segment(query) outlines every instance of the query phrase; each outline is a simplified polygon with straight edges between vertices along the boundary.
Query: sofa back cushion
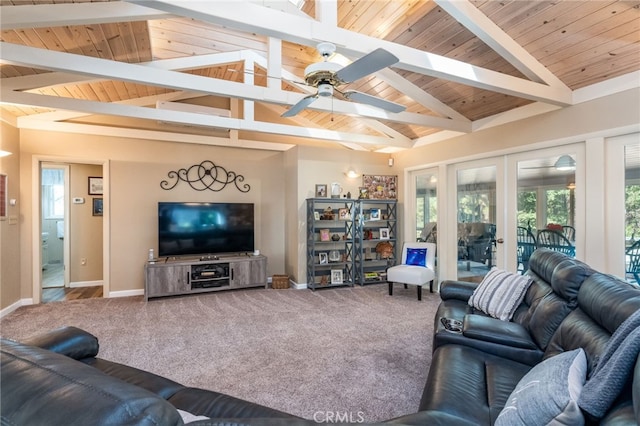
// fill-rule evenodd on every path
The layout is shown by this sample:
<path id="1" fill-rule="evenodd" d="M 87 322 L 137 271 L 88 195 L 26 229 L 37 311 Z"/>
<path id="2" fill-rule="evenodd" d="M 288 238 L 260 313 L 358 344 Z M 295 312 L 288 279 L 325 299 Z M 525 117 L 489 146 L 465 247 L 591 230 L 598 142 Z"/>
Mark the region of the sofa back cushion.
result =
<path id="1" fill-rule="evenodd" d="M 0 414 L 2 424 L 17 424 L 87 425 L 91 424 L 144 425 L 181 425 L 182 421 L 176 409 L 169 403 L 151 392 L 108 376 L 93 368 L 63 355 L 40 348 L 19 343 L 1 338 L 1 367 L 0 380 L 2 384 L 1 402 L 2 410 Z"/>
<path id="2" fill-rule="evenodd" d="M 563 320 L 547 346 L 544 356 L 546 358 L 565 351 L 583 347 L 587 356 L 589 375 L 597 362 L 612 334 L 629 316 L 640 309 L 640 288 L 612 276 L 596 272 L 587 278 L 581 286 L 577 297 L 578 307 L 574 310 Z"/>
<path id="3" fill-rule="evenodd" d="M 519 323 L 528 329 L 529 322 L 539 303 L 543 300 L 545 296 L 553 291 L 551 284 L 553 279 L 553 274 L 559 264 L 571 258 L 562 253 L 546 249 L 536 249 L 530 257 L 529 268 L 526 273 L 534 282 L 529 288 L 521 304 L 517 309 L 513 317 L 513 321 Z"/>
<path id="4" fill-rule="evenodd" d="M 560 324 L 571 311 L 576 308 L 578 292 L 585 279 L 595 272 L 585 264 L 575 259 L 565 259 L 556 266 L 551 277 L 551 287 L 553 291 L 545 295 L 530 311 L 528 322 L 524 324 L 536 343 L 541 349 L 545 350 L 551 338 Z"/>

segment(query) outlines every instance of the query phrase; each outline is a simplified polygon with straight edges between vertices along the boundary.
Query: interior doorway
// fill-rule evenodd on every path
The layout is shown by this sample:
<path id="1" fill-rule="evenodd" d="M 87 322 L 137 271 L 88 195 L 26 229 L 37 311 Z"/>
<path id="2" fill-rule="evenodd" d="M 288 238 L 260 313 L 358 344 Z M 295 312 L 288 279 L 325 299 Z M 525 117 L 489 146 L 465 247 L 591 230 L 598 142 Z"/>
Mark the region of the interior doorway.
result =
<path id="1" fill-rule="evenodd" d="M 40 208 L 34 211 L 34 286 L 33 303 L 41 303 L 84 298 L 103 297 L 108 294 L 105 284 L 108 271 L 105 247 L 108 242 L 108 233 L 103 218 L 106 210 L 104 176 L 107 169 L 104 163 L 82 163 L 41 160 L 34 159 L 34 195 Z"/>
<path id="2" fill-rule="evenodd" d="M 43 163 L 41 169 L 41 230 L 41 249 L 42 289 L 57 289 L 69 287 L 68 247 L 69 239 L 65 237 L 67 224 L 66 215 L 68 210 L 69 176 L 69 166 L 63 164 Z"/>

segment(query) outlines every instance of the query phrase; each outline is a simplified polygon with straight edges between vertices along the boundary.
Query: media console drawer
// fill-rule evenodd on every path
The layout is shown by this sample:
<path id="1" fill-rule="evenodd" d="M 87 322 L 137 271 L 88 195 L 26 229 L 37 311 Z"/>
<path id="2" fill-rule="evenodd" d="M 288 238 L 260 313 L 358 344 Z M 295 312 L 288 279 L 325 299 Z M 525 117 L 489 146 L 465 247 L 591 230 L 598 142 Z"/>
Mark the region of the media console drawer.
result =
<path id="1" fill-rule="evenodd" d="M 267 286 L 267 258 L 262 255 L 221 256 L 215 259 L 183 258 L 169 259 L 145 263 L 145 299 L 157 297 L 180 295 L 243 288 Z"/>

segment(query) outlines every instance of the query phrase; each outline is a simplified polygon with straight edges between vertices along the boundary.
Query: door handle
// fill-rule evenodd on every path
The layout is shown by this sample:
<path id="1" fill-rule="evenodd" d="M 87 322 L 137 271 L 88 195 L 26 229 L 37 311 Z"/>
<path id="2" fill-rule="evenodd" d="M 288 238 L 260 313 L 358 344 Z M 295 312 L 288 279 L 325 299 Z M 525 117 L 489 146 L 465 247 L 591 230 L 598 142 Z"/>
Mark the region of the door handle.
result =
<path id="1" fill-rule="evenodd" d="M 496 241 L 497 243 L 502 244 L 504 243 L 504 239 L 502 238 L 498 238 Z"/>

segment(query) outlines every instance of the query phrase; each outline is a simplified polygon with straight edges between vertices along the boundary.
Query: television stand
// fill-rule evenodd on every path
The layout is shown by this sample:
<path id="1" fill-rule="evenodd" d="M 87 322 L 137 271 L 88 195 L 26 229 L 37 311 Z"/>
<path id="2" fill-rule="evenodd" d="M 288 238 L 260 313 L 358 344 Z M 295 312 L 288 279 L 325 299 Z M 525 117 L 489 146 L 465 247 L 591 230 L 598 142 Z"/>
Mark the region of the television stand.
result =
<path id="1" fill-rule="evenodd" d="M 198 258 L 169 258 L 155 262 L 146 262 L 145 267 L 145 300 L 152 298 L 236 289 L 255 287 L 267 287 L 267 258 L 262 255 L 240 255 L 206 256 Z"/>

